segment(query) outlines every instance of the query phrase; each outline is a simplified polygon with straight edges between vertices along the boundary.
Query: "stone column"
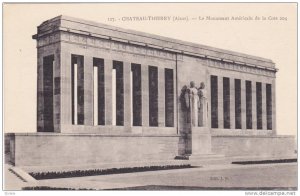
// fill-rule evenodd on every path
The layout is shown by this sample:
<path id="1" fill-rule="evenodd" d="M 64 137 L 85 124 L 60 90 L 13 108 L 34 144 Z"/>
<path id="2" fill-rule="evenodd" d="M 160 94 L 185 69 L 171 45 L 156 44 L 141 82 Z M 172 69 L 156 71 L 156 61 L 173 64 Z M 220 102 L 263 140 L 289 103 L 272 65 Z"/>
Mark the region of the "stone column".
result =
<path id="1" fill-rule="evenodd" d="M 77 91 L 77 98 L 78 96 L 77 103 L 77 111 L 79 113 L 75 114 L 75 115 L 79 116 L 77 118 L 77 124 L 80 125 L 84 125 L 84 118 L 85 120 L 84 112 L 85 108 L 84 107 L 85 103 L 84 98 L 85 97 L 84 94 L 85 89 L 84 82 L 84 75 L 85 71 L 84 60 L 84 56 L 77 56 L 77 87 L 75 88 L 79 89 Z"/>
<path id="2" fill-rule="evenodd" d="M 123 77 L 124 85 L 124 123 L 125 131 L 130 131 L 132 115 L 131 109 L 132 105 L 131 95 L 132 97 L 131 86 L 131 79 L 130 81 L 131 73 L 131 64 L 128 62 L 124 62 L 123 66 L 124 68 L 124 73 Z"/>
<path id="3" fill-rule="evenodd" d="M 164 68 L 158 67 L 158 126 L 160 127 L 164 127 L 165 125 L 165 79 Z"/>
<path id="4" fill-rule="evenodd" d="M 84 117 L 85 115 L 84 121 L 84 125 L 87 125 L 92 126 L 93 124 L 93 57 L 87 56 L 85 56 L 84 59 L 85 63 L 84 61 Z"/>
<path id="5" fill-rule="evenodd" d="M 241 126 L 242 130 L 246 130 L 246 85 L 245 80 L 242 80 L 241 78 Z"/>
<path id="6" fill-rule="evenodd" d="M 58 50 L 55 51 L 54 60 L 53 78 L 54 82 L 53 87 L 54 88 L 53 95 L 53 118 L 54 128 L 54 132 L 60 132 L 61 126 L 61 103 L 61 61 L 60 56 L 61 58 L 60 51 Z"/>
<path id="7" fill-rule="evenodd" d="M 37 131 L 40 132 L 44 130 L 44 110 L 43 85 L 43 61 L 42 50 L 40 49 L 38 49 L 37 68 Z"/>
<path id="8" fill-rule="evenodd" d="M 110 59 L 104 59 L 104 63 L 105 83 L 105 120 L 105 125 L 112 125 L 112 69 L 113 65 L 112 64 L 112 60 Z"/>
<path id="9" fill-rule="evenodd" d="M 230 127 L 231 129 L 235 129 L 235 80 L 234 78 L 230 78 Z"/>
<path id="10" fill-rule="evenodd" d="M 211 74 L 207 69 L 206 71 L 206 81 L 205 86 L 206 84 L 207 100 L 207 117 L 208 115 L 207 120 L 207 127 L 210 128 L 212 127 L 211 120 L 211 111 L 212 113 L 211 108 L 211 89 L 212 91 L 211 86 Z"/>
<path id="11" fill-rule="evenodd" d="M 271 87 L 272 91 L 272 131 L 273 135 L 276 135 L 277 134 L 276 123 L 276 83 L 275 79 L 273 79 L 272 84 L 272 89 Z"/>
<path id="12" fill-rule="evenodd" d="M 262 128 L 263 130 L 267 130 L 267 119 L 266 104 L 266 83 L 262 83 Z"/>
<path id="13" fill-rule="evenodd" d="M 178 127 L 178 121 L 179 120 L 178 115 L 178 111 L 177 107 L 179 107 L 178 103 L 179 103 L 178 99 L 177 98 L 177 92 L 178 94 L 177 87 L 177 69 L 174 69 L 173 72 L 173 84 L 174 100 L 174 127 L 177 127 Z M 178 128 L 177 128 L 177 130 L 178 132 Z M 179 132 L 176 133 L 179 134 Z"/>
<path id="14" fill-rule="evenodd" d="M 141 72 L 142 94 L 142 126 L 147 127 L 149 126 L 149 79 L 148 70 L 148 66 L 144 64 L 142 64 L 141 67 Z"/>
<path id="15" fill-rule="evenodd" d="M 251 81 L 252 89 L 252 129 L 255 130 L 257 129 L 257 110 L 256 95 L 256 83 L 255 81 Z"/>
<path id="16" fill-rule="evenodd" d="M 61 124 L 62 130 L 60 131 L 64 132 L 68 130 L 65 130 L 65 126 L 70 126 L 72 123 L 72 104 L 71 79 L 71 53 L 66 51 L 68 51 L 64 45 L 62 45 L 61 54 Z"/>
<path id="17" fill-rule="evenodd" d="M 37 60 L 37 131 L 40 132 L 48 131 L 53 132 L 61 132 L 61 121 L 60 117 L 61 113 L 61 100 L 60 98 L 61 94 L 60 71 L 61 67 L 60 54 L 60 44 L 52 44 L 38 49 Z"/>
<path id="18" fill-rule="evenodd" d="M 223 78 L 222 76 L 218 76 L 218 128 L 220 129 L 224 129 L 224 119 L 223 115 L 224 117 L 223 106 Z"/>

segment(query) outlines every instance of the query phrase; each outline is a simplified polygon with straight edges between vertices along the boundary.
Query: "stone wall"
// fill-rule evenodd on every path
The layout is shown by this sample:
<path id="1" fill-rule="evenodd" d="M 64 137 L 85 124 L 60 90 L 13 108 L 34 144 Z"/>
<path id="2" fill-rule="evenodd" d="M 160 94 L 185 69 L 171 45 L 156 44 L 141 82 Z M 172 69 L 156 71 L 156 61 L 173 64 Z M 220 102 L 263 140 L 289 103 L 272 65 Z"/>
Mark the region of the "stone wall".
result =
<path id="1" fill-rule="evenodd" d="M 13 164 L 16 166 L 53 166 L 84 165 L 114 163 L 144 162 L 151 161 L 173 160 L 175 156 L 185 154 L 186 142 L 184 139 L 176 135 L 142 135 L 138 134 L 116 135 L 84 134 L 68 134 L 46 133 L 20 133 L 16 134 L 5 134 L 5 161 Z M 280 158 L 295 156 L 297 148 L 295 136 L 254 136 L 250 135 L 246 136 L 226 136 L 216 135 L 211 138 L 212 153 L 223 155 L 227 157 L 241 157 L 252 156 Z"/>
<path id="2" fill-rule="evenodd" d="M 296 156 L 295 152 L 297 148 L 296 142 L 296 138 L 293 136 L 257 136 L 259 135 L 254 136 L 248 135 L 250 136 L 224 136 L 218 135 L 220 136 L 212 136 L 212 152 L 218 154 L 223 154 L 227 156 L 250 156 L 273 157 L 279 157 Z"/>
<path id="3" fill-rule="evenodd" d="M 83 165 L 107 163 L 130 162 L 145 161 L 172 160 L 178 153 L 178 147 L 179 137 L 175 135 L 176 136 L 132 135 L 110 135 L 88 134 L 67 134 L 45 133 L 28 133 L 26 134 L 14 134 L 15 137 L 10 137 L 10 143 L 15 143 L 14 149 L 10 150 L 15 152 L 15 157 L 12 162 L 17 166 L 50 166 L 79 165 Z M 10 155 L 14 155 L 12 151 Z"/>

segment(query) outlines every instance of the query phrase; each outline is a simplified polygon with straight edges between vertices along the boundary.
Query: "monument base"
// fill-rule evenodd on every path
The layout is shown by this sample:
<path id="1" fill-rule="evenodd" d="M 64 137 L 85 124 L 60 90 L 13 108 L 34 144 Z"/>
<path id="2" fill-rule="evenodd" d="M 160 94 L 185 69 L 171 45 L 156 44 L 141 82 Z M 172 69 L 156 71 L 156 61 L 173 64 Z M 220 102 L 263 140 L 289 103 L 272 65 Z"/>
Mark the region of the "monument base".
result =
<path id="1" fill-rule="evenodd" d="M 214 160 L 219 158 L 223 158 L 226 156 L 222 154 L 209 153 L 211 154 L 192 154 L 190 155 L 188 160 L 193 161 L 200 161 L 202 162 L 206 160 Z"/>
<path id="2" fill-rule="evenodd" d="M 211 143 L 211 136 L 210 129 L 207 127 L 192 127 L 191 132 L 192 130 L 191 136 L 192 148 L 192 152 L 190 157 L 188 158 L 190 159 L 194 157 L 200 157 L 204 155 L 208 155 L 212 154 L 211 148 L 212 150 Z"/>

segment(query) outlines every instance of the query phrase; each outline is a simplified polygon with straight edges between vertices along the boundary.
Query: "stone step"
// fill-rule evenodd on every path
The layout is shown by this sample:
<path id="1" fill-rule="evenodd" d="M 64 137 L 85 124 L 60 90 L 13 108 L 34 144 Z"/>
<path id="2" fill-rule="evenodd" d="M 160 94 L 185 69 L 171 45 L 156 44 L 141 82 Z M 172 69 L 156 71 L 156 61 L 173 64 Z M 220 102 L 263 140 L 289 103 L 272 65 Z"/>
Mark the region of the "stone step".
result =
<path id="1" fill-rule="evenodd" d="M 297 159 L 297 155 L 293 155 L 295 156 L 240 156 L 228 157 L 228 158 L 231 162 L 236 161 L 256 161 L 271 160 L 275 160 L 292 159 Z"/>
<path id="2" fill-rule="evenodd" d="M 4 190 L 8 191 L 12 191 L 21 190 L 23 186 L 24 186 L 29 183 L 26 182 L 14 173 L 11 170 L 11 169 L 13 166 L 9 164 L 4 164 L 3 173 L 4 171 L 4 179 L 3 183 L 4 187 L 3 186 Z"/>
<path id="3" fill-rule="evenodd" d="M 212 153 L 208 154 L 192 154 L 189 156 L 189 160 L 198 160 L 209 159 L 224 158 L 225 158 L 225 155 L 219 154 Z"/>
<path id="4" fill-rule="evenodd" d="M 193 166 L 201 166 L 210 165 L 227 164 L 231 164 L 232 162 L 241 161 L 255 161 L 274 160 L 291 159 L 295 159 L 298 157 L 296 156 L 255 156 L 251 155 L 245 156 L 225 156 L 219 155 L 213 156 L 200 156 L 199 157 L 195 156 L 195 158 L 190 159 L 190 164 Z"/>
<path id="5" fill-rule="evenodd" d="M 10 170 L 9 171 L 14 174 L 20 179 L 25 182 L 35 182 L 36 180 L 25 171 L 20 168 L 16 167 L 12 167 L 8 169 Z"/>

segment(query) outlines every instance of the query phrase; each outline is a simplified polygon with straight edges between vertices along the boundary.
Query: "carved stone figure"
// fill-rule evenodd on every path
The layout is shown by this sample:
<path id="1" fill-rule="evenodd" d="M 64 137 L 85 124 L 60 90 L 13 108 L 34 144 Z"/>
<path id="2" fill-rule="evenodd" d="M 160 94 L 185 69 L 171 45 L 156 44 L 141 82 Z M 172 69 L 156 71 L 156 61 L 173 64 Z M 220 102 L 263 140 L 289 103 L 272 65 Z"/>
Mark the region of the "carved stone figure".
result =
<path id="1" fill-rule="evenodd" d="M 198 107 L 199 101 L 198 90 L 195 86 L 195 84 L 192 80 L 190 83 L 189 93 L 190 101 L 190 108 L 191 120 L 191 124 L 193 127 L 197 127 L 198 125 Z"/>
<path id="2" fill-rule="evenodd" d="M 189 101 L 186 101 L 186 98 L 189 98 L 186 96 L 189 96 L 187 91 L 188 89 L 189 88 L 185 85 L 184 85 L 181 90 L 180 100 L 181 104 L 182 110 L 185 111 L 188 109 L 189 109 Z"/>
<path id="3" fill-rule="evenodd" d="M 198 89 L 199 102 L 198 109 L 199 107 L 198 120 L 198 125 L 202 127 L 205 127 L 207 122 L 207 104 L 207 93 L 206 91 L 204 82 L 202 82 L 201 81 L 200 86 Z"/>
<path id="4" fill-rule="evenodd" d="M 187 86 L 185 85 L 184 85 L 181 90 L 180 101 L 181 105 L 181 109 L 186 123 L 189 123 L 190 115 L 190 111 L 189 111 L 190 109 L 189 90 Z"/>

